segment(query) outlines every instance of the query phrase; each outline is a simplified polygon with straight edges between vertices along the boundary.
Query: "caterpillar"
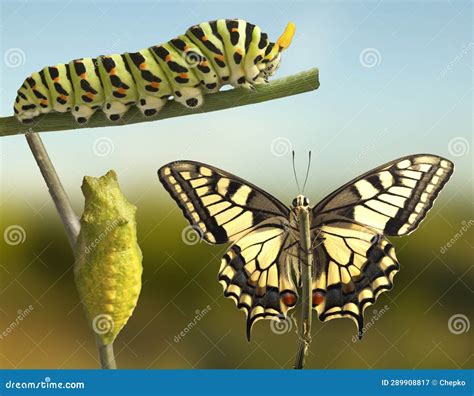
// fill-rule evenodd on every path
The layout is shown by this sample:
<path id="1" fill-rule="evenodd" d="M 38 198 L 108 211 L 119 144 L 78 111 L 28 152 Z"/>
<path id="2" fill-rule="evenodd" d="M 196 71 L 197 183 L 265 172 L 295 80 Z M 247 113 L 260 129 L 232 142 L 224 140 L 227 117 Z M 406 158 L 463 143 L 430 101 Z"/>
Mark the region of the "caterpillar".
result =
<path id="1" fill-rule="evenodd" d="M 221 19 L 192 26 L 185 33 L 165 43 L 135 52 L 77 59 L 65 64 L 46 67 L 27 78 L 17 92 L 14 107 L 15 116 L 23 123 L 32 122 L 34 118 L 43 113 L 56 112 L 70 112 L 79 124 L 85 124 L 97 110 L 101 109 L 109 120 L 118 121 L 135 104 L 145 116 L 154 116 L 171 98 L 189 108 L 197 108 L 203 104 L 205 94 L 217 93 L 223 85 L 253 89 L 255 85 L 267 83 L 269 77 L 275 73 L 281 63 L 281 52 L 291 44 L 295 29 L 294 23 L 289 22 L 283 33 L 275 43 L 269 41 L 267 35 L 257 26 L 240 19 Z"/>

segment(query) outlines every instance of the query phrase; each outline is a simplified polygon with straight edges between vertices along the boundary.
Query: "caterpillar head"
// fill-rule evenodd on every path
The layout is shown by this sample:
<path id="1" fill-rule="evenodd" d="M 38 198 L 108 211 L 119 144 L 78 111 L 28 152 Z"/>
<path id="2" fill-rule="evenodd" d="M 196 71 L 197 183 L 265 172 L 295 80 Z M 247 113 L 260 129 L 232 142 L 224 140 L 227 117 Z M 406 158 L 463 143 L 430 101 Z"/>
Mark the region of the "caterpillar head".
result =
<path id="1" fill-rule="evenodd" d="M 263 67 L 261 70 L 261 77 L 267 78 L 273 75 L 278 69 L 280 65 L 281 61 L 281 52 L 290 46 L 295 32 L 295 27 L 294 23 L 290 22 L 286 26 L 285 30 L 275 43 L 270 43 L 267 48 L 264 58 L 262 62 Z"/>

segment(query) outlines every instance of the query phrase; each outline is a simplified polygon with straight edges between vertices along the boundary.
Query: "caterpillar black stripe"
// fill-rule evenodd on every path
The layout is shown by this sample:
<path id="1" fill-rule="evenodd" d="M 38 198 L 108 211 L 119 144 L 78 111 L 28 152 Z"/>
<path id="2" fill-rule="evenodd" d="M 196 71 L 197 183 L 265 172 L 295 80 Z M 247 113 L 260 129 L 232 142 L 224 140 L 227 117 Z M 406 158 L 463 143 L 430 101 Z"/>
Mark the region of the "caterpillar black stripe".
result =
<path id="1" fill-rule="evenodd" d="M 145 116 L 154 116 L 171 97 L 188 108 L 196 108 L 202 105 L 204 95 L 217 92 L 224 84 L 252 89 L 254 85 L 268 82 L 268 78 L 274 74 L 280 65 L 282 51 L 290 45 L 295 28 L 293 23 L 289 23 L 284 32 L 275 43 L 269 41 L 266 34 L 257 26 L 240 19 L 222 19 L 192 26 L 186 33 L 171 40 L 164 44 L 144 49 L 137 52 L 76 59 L 67 64 L 46 67 L 27 78 L 18 91 L 14 106 L 14 113 L 19 120 L 25 123 L 30 122 L 38 115 L 52 111 L 71 112 L 78 123 L 86 123 L 96 110 L 101 109 L 111 121 L 118 121 L 132 105 L 137 105 Z"/>

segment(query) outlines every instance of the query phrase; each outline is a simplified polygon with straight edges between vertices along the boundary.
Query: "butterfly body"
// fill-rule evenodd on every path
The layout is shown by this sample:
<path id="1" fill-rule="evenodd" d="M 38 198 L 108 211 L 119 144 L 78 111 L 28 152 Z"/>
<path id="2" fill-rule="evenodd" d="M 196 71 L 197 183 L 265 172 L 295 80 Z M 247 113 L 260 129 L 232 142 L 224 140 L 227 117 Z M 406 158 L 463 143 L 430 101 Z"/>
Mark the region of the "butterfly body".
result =
<path id="1" fill-rule="evenodd" d="M 356 323 L 360 338 L 363 333 L 363 313 L 366 307 L 374 303 L 381 293 L 392 288 L 394 276 L 400 268 L 393 246 L 386 237 L 407 235 L 417 227 L 454 171 L 453 163 L 441 157 L 429 154 L 417 154 L 390 161 L 348 182 L 311 208 L 307 197 L 298 195 L 289 208 L 268 193 L 239 177 L 209 165 L 193 161 L 176 161 L 163 166 L 158 172 L 159 179 L 181 209 L 184 215 L 205 241 L 212 244 L 232 243 L 221 262 L 218 278 L 224 289 L 224 295 L 232 299 L 247 315 L 247 338 L 255 321 L 266 318 L 285 318 L 301 297 L 304 331 L 303 342 L 310 343 L 311 308 L 316 310 L 320 320 L 327 321 L 336 318 L 350 318 Z"/>
<path id="2" fill-rule="evenodd" d="M 293 201 L 292 213 L 296 219 L 298 225 L 299 239 L 299 251 L 300 279 L 302 313 L 301 347 L 299 351 L 302 357 L 297 359 L 303 359 L 311 342 L 311 333 L 313 298 L 313 267 L 315 264 L 313 260 L 313 244 L 310 227 L 312 220 L 312 214 L 308 198 L 302 195 L 298 195 Z"/>

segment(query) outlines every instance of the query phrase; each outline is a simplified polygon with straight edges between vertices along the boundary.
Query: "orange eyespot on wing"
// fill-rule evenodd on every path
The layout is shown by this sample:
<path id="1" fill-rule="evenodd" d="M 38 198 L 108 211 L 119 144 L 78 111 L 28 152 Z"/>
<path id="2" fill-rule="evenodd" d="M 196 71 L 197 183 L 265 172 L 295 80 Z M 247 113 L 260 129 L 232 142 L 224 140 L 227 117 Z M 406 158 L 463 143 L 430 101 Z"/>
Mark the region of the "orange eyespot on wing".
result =
<path id="1" fill-rule="evenodd" d="M 319 305 L 324 302 L 324 294 L 319 291 L 315 290 L 313 290 L 312 301 L 313 308 Z"/>
<path id="2" fill-rule="evenodd" d="M 281 300 L 284 305 L 290 308 L 295 306 L 297 302 L 297 298 L 298 299 L 295 293 L 291 291 L 285 291 L 281 293 Z"/>

